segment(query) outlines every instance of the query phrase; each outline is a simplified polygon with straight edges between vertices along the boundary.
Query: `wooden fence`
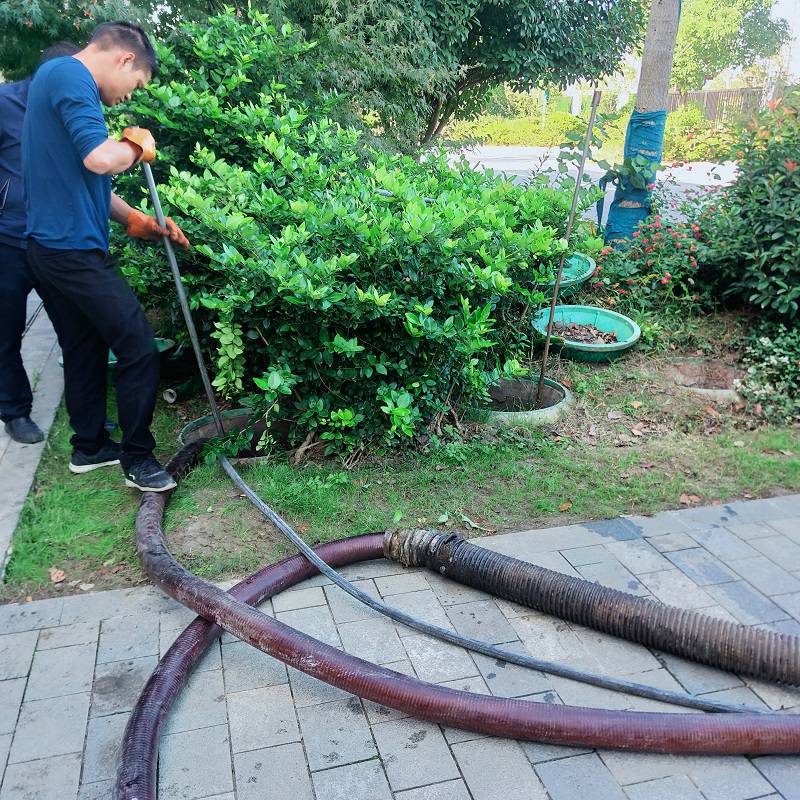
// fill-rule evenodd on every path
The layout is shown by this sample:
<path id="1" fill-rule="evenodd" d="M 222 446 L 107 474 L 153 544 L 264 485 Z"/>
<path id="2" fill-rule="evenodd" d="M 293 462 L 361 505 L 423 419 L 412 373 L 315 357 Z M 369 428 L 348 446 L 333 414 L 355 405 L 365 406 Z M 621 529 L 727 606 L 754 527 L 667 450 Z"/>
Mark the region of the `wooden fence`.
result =
<path id="1" fill-rule="evenodd" d="M 693 103 L 700 107 L 707 118 L 719 124 L 726 123 L 755 114 L 761 109 L 764 95 L 764 88 L 760 87 L 729 90 L 700 91 L 683 94 L 675 92 L 669 94 L 667 108 L 670 112 L 689 103 Z"/>

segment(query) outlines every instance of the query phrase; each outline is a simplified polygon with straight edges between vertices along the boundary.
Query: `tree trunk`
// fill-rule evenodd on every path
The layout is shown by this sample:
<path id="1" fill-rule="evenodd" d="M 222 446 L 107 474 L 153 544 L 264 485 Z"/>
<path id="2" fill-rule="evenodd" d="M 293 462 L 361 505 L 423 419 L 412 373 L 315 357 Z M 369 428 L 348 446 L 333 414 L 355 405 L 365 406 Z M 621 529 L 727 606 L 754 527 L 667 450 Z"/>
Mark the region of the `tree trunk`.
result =
<path id="1" fill-rule="evenodd" d="M 680 0 L 653 0 L 649 17 L 642 57 L 642 63 L 636 102 L 636 110 L 642 112 L 661 110 L 666 108 L 674 52 L 678 28 L 680 8 Z"/>

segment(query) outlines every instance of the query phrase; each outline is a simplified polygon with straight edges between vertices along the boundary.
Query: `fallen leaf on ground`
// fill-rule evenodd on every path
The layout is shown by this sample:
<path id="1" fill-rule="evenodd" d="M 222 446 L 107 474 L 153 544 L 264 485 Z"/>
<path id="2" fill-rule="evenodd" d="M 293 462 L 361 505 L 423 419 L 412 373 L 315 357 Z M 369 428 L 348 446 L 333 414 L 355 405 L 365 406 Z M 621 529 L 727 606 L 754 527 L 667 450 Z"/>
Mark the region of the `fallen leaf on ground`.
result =
<path id="1" fill-rule="evenodd" d="M 55 567 L 51 567 L 48 571 L 51 583 L 55 584 L 60 583 L 64 581 L 66 576 L 64 571 Z"/>
<path id="2" fill-rule="evenodd" d="M 756 403 L 754 407 L 754 413 L 759 416 L 761 416 L 763 409 L 762 404 L 760 403 Z"/>
<path id="3" fill-rule="evenodd" d="M 642 468 L 646 470 L 649 470 L 655 468 L 655 464 L 651 462 L 647 462 L 643 464 L 642 463 Z"/>
<path id="4" fill-rule="evenodd" d="M 640 437 L 644 435 L 644 423 L 639 422 L 631 428 L 631 433 L 635 436 Z"/>
<path id="5" fill-rule="evenodd" d="M 474 521 L 467 516 L 461 513 L 461 521 L 468 525 L 471 529 L 476 529 L 491 533 L 496 532 L 496 529 L 492 529 L 487 527 L 482 526 L 479 522 Z"/>
<path id="6" fill-rule="evenodd" d="M 301 523 L 298 528 L 298 531 L 301 535 L 307 533 L 311 526 L 307 523 Z"/>
<path id="7" fill-rule="evenodd" d="M 607 417 L 610 420 L 614 420 L 621 419 L 625 416 L 623 412 L 615 409 L 608 412 Z"/>
<path id="8" fill-rule="evenodd" d="M 631 404 L 632 408 L 637 409 L 641 408 L 643 404 L 642 403 L 641 401 L 633 401 Z"/>
<path id="9" fill-rule="evenodd" d="M 710 405 L 705 408 L 706 413 L 710 415 L 710 416 L 719 417 L 720 415 L 719 411 L 715 408 Z"/>
<path id="10" fill-rule="evenodd" d="M 559 507 L 559 511 L 561 512 L 565 512 L 570 510 L 571 509 L 573 505 L 572 501 L 566 501 L 562 503 L 561 503 Z"/>
<path id="11" fill-rule="evenodd" d="M 564 386 L 568 388 L 572 388 L 572 384 L 570 379 L 568 378 L 562 378 L 560 382 Z"/>
<path id="12" fill-rule="evenodd" d="M 683 505 L 694 505 L 698 504 L 702 500 L 699 496 L 692 494 L 682 493 L 680 496 L 680 503 Z"/>
<path id="13" fill-rule="evenodd" d="M 92 583 L 81 583 L 80 582 L 79 587 L 82 591 L 88 591 L 94 588 L 94 584 Z"/>
<path id="14" fill-rule="evenodd" d="M 786 456 L 792 456 L 793 454 L 793 452 L 788 450 L 780 450 L 781 453 Z"/>

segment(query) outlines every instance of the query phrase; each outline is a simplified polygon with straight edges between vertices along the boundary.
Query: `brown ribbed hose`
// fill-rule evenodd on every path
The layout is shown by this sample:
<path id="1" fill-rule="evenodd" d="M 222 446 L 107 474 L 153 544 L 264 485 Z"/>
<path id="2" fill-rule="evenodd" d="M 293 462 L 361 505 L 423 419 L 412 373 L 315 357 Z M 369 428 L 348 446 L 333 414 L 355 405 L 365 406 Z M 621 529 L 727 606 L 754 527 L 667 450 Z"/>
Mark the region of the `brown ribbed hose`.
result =
<path id="1" fill-rule="evenodd" d="M 617 711 L 553 705 L 473 694 L 429 684 L 349 655 L 272 619 L 238 599 L 191 574 L 176 562 L 166 548 L 162 526 L 166 497 L 161 494 L 145 493 L 137 517 L 137 545 L 146 573 L 169 595 L 225 630 L 289 665 L 351 693 L 430 721 L 487 734 L 569 745 L 673 753 L 766 754 L 800 753 L 800 717 L 792 715 L 698 715 Z M 194 638 L 174 644 L 176 674 L 160 664 L 161 680 L 167 680 L 160 698 L 139 706 L 128 728 L 117 787 L 117 797 L 140 800 L 154 799 L 157 730 L 165 712 L 164 694 L 177 693 L 190 661 L 196 661 L 216 634 L 212 626 L 205 630 L 195 627 Z M 297 567 L 296 557 L 276 565 L 278 572 L 271 576 L 269 567 L 260 573 L 264 580 L 273 583 L 263 596 L 308 577 L 307 566 Z M 339 541 L 345 561 L 381 556 L 383 546 L 382 537 L 372 536 Z M 149 777 L 137 785 L 132 778 L 136 770 L 136 758 L 147 764 Z M 254 597 L 260 594 L 256 579 L 249 579 Z M 189 628 L 205 624 L 197 621 Z"/>
<path id="2" fill-rule="evenodd" d="M 422 565 L 453 580 L 556 617 L 656 649 L 726 670 L 774 682 L 800 685 L 800 637 L 714 618 L 699 612 L 662 604 L 554 571 L 471 544 L 458 534 L 409 529 L 386 533 L 385 555 L 408 566 Z"/>

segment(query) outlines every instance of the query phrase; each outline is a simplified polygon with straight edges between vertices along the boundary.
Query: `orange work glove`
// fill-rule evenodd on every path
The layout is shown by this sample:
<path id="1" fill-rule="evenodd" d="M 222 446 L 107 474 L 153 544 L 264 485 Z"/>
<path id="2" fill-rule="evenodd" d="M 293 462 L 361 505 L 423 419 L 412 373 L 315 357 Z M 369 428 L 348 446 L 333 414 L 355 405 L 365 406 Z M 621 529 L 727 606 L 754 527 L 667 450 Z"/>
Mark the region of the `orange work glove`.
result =
<path id="1" fill-rule="evenodd" d="M 180 228 L 171 218 L 166 217 L 165 221 L 167 226 L 166 230 L 159 225 L 156 219 L 138 210 L 132 209 L 127 218 L 127 234 L 133 238 L 137 238 L 152 241 L 158 240 L 163 236 L 168 236 L 170 240 L 188 250 L 190 246 L 189 241 Z"/>
<path id="2" fill-rule="evenodd" d="M 156 147 L 154 139 L 151 133 L 146 129 L 138 127 L 129 127 L 123 130 L 122 137 L 122 141 L 129 143 L 138 154 L 135 164 L 140 161 L 151 162 L 156 159 Z"/>

